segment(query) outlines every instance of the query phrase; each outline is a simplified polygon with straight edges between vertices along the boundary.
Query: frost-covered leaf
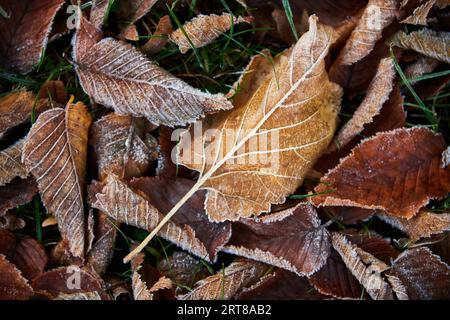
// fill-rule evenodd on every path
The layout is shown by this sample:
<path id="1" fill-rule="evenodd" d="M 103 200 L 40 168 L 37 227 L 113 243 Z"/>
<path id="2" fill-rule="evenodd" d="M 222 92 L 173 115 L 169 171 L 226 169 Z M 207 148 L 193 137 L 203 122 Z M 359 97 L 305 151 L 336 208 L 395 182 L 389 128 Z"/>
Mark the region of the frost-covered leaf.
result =
<path id="1" fill-rule="evenodd" d="M 34 195 L 38 193 L 38 188 L 36 183 L 34 179 L 32 177 L 25 179 L 16 179 L 7 185 L 0 188 L 0 217 L 4 215 L 8 210 L 27 203 L 31 201 Z"/>
<path id="2" fill-rule="evenodd" d="M 23 74 L 29 73 L 32 69 L 40 60 L 46 47 L 53 20 L 57 12 L 64 3 L 64 0 L 2 0 L 0 4 L 3 9 L 9 15 L 9 18 L 0 16 L 0 65 L 5 68 L 11 69 L 19 72 Z"/>
<path id="3" fill-rule="evenodd" d="M 108 0 L 93 0 L 90 14 L 89 19 L 92 24 L 98 29 L 102 28 L 106 18 L 111 5 L 115 0 L 114 1 Z"/>
<path id="4" fill-rule="evenodd" d="M 232 298 L 243 289 L 252 285 L 260 279 L 268 269 L 268 266 L 261 263 L 246 259 L 242 259 L 234 262 L 223 269 L 218 271 L 215 275 L 210 276 L 196 283 L 193 291 L 181 296 L 176 297 L 180 300 L 228 300 Z"/>
<path id="5" fill-rule="evenodd" d="M 110 38 L 106 38 L 92 46 L 80 59 L 76 60 L 75 69 L 85 92 L 96 102 L 112 108 L 120 115 L 144 116 L 151 122 L 157 125 L 162 124 L 169 126 L 184 125 L 202 116 L 207 112 L 230 109 L 232 105 L 220 94 L 213 95 L 194 88 L 172 75 L 149 60 L 134 47 Z"/>
<path id="6" fill-rule="evenodd" d="M 450 230 L 450 213 L 445 213 L 439 214 L 433 213 L 427 210 L 421 210 L 417 215 L 412 218 L 408 220 L 398 217 L 382 214 L 377 214 L 377 216 L 387 223 L 393 226 L 409 235 L 412 240 L 419 240 L 417 239 L 428 237 L 434 234 L 438 234 Z"/>
<path id="7" fill-rule="evenodd" d="M 124 20 L 130 24 L 134 23 L 143 17 L 155 4 L 158 0 L 117 0 L 118 3 L 117 14 L 120 18 Z"/>
<path id="8" fill-rule="evenodd" d="M 81 9 L 77 8 L 77 14 L 79 18 L 79 24 L 72 41 L 73 50 L 72 53 L 72 57 L 74 61 L 80 61 L 85 55 L 89 53 L 93 46 L 97 43 L 102 39 L 103 35 L 102 31 L 98 28 L 92 23 L 82 14 Z"/>
<path id="9" fill-rule="evenodd" d="M 432 199 L 445 197 L 450 190 L 450 168 L 440 168 L 441 154 L 446 147 L 442 136 L 424 128 L 413 128 L 409 129 L 399 129 L 379 134 L 364 141 L 352 150 L 351 154 L 342 160 L 339 165 L 329 172 L 321 179 L 321 183 L 315 189 L 315 193 L 327 192 L 310 199 L 317 205 L 343 205 L 359 207 L 370 209 L 381 209 L 392 215 L 409 219 L 415 215 L 418 211 Z"/>
<path id="10" fill-rule="evenodd" d="M 438 66 L 439 65 L 439 61 L 435 59 L 426 57 L 422 55 L 420 55 L 418 59 L 407 67 L 404 72 L 406 77 L 409 79 L 413 79 L 421 76 L 428 73 L 432 73 Z M 414 83 L 414 80 L 410 82 Z"/>
<path id="11" fill-rule="evenodd" d="M 300 204 L 296 207 L 264 216 L 259 222 L 251 219 L 243 219 L 233 224 L 231 238 L 224 249 L 225 252 L 243 256 L 294 272 L 301 276 L 313 274 L 325 264 L 330 250 L 330 240 L 328 231 L 322 226 L 314 208 L 308 204 Z"/>
<path id="12" fill-rule="evenodd" d="M 183 29 L 180 28 L 176 30 L 169 35 L 169 39 L 173 42 L 178 45 L 180 52 L 184 53 L 191 49 L 192 45 L 196 48 L 202 47 L 212 42 L 223 33 L 230 29 L 232 25 L 242 23 L 251 23 L 251 17 L 235 17 L 228 13 L 224 13 L 219 16 L 214 14 L 208 15 L 199 15 L 183 25 Z"/>
<path id="13" fill-rule="evenodd" d="M 80 102 L 76 104 L 68 103 L 65 110 L 61 108 L 55 108 L 47 111 L 40 115 L 28 134 L 24 145 L 22 158 L 27 168 L 36 179 L 42 200 L 49 213 L 53 214 L 57 219 L 59 229 L 63 236 L 69 240 L 71 253 L 76 256 L 82 257 L 84 253 L 86 224 L 84 210 L 83 195 L 86 167 L 86 161 L 88 130 L 91 122 L 91 118 L 85 105 Z"/>
<path id="14" fill-rule="evenodd" d="M 0 151 L 0 186 L 3 186 L 8 183 L 12 180 L 17 177 L 24 179 L 30 174 L 21 160 L 22 153 L 22 149 L 24 142 L 23 138 L 6 149 Z"/>
<path id="15" fill-rule="evenodd" d="M 430 11 L 436 2 L 436 0 L 429 0 L 415 8 L 414 12 L 409 16 L 401 21 L 401 23 L 411 24 L 416 25 L 427 25 L 427 17 Z"/>
<path id="16" fill-rule="evenodd" d="M 388 275 L 398 278 L 406 289 L 407 296 L 413 300 L 423 300 L 436 299 L 441 300 L 450 298 L 450 267 L 437 256 L 432 254 L 430 250 L 424 247 L 408 250 L 403 253 L 395 260 L 392 269 L 388 270 Z"/>
<path id="17" fill-rule="evenodd" d="M 374 48 L 377 41 L 381 39 L 383 30 L 392 23 L 395 17 L 396 9 L 397 11 L 398 0 L 369 0 L 367 5 L 360 19 L 339 56 L 336 63 L 343 65 L 352 65 L 368 55 Z"/>
<path id="18" fill-rule="evenodd" d="M 275 63 L 275 73 L 269 73 L 247 102 L 220 116 L 202 122 L 203 133 L 193 132 L 195 126 L 182 134 L 179 146 L 178 163 L 200 172 L 201 177 L 196 186 L 207 190 L 205 208 L 208 215 L 214 221 L 234 220 L 270 211 L 271 204 L 284 203 L 286 196 L 294 192 L 301 183 L 306 173 L 331 140 L 336 124 L 336 118 L 341 99 L 341 89 L 329 81 L 325 68 L 324 60 L 333 38 L 333 30 L 317 22 L 317 16 L 310 17 L 310 30 L 304 34 L 294 47 L 279 57 Z M 215 133 L 213 137 L 208 136 L 211 131 Z"/>
<path id="19" fill-rule="evenodd" d="M 26 300 L 30 299 L 33 295 L 33 290 L 28 283 L 28 281 L 22 276 L 20 271 L 10 262 L 6 258 L 3 254 L 0 254 L 0 275 L 1 273 L 0 282 L 0 300 Z"/>
<path id="20" fill-rule="evenodd" d="M 141 52 L 142 52 L 148 56 L 154 55 L 164 49 L 168 41 L 168 36 L 173 30 L 169 15 L 165 15 L 159 19 L 155 32 L 151 35 L 155 37 L 149 39 L 147 43 L 139 48 Z"/>
<path id="21" fill-rule="evenodd" d="M 397 46 L 404 49 L 413 50 L 422 54 L 428 57 L 433 58 L 446 63 L 450 64 L 450 48 L 447 43 L 450 43 L 450 32 L 440 32 L 425 28 L 418 31 L 414 31 L 408 34 L 403 31 L 399 31 L 392 40 L 393 45 Z"/>

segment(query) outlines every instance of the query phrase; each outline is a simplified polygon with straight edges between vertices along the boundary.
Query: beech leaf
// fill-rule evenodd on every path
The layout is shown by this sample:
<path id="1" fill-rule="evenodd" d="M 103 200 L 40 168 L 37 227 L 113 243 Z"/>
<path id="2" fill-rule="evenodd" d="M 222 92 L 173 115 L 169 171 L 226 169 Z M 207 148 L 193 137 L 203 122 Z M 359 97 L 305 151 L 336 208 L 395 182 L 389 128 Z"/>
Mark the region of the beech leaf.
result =
<path id="1" fill-rule="evenodd" d="M 16 208 L 17 206 L 25 204 L 31 201 L 34 195 L 38 193 L 38 188 L 35 180 L 31 177 L 25 179 L 15 179 L 9 184 L 0 188 L 0 217 L 6 213 L 10 209 Z"/>
<path id="2" fill-rule="evenodd" d="M 417 25 L 422 25 L 426 26 L 427 24 L 427 17 L 431 9 L 436 2 L 436 0 L 429 0 L 415 8 L 414 12 L 409 16 L 400 22 L 403 23 Z"/>
<path id="3" fill-rule="evenodd" d="M 29 175 L 29 173 L 24 164 L 23 165 L 21 159 L 22 153 L 22 149 L 24 142 L 23 138 L 6 149 L 0 151 L 0 187 L 8 183 L 16 177 L 24 179 Z"/>
<path id="4" fill-rule="evenodd" d="M 26 300 L 30 299 L 33 295 L 33 290 L 26 279 L 22 276 L 20 271 L 10 262 L 6 258 L 3 254 L 0 254 L 0 275 L 1 273 L 0 282 L 0 300 Z"/>

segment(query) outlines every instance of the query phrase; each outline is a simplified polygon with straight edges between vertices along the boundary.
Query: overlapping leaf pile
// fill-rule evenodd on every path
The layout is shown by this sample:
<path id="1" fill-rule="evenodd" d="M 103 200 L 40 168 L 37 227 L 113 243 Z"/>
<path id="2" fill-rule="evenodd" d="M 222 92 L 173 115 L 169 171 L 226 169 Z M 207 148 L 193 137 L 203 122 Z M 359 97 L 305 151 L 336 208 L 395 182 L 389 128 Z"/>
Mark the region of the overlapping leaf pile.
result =
<path id="1" fill-rule="evenodd" d="M 220 12 L 200 11 L 182 24 L 169 1 L 100 1 L 72 6 L 77 28 L 72 32 L 61 8 L 71 4 L 61 0 L 0 0 L 0 66 L 8 69 L 8 80 L 38 72 L 49 41 L 71 36 L 70 72 L 87 97 L 81 102 L 67 96 L 73 88 L 53 79 L 33 88 L 33 80 L 6 90 L 0 87 L 0 299 L 58 299 L 85 300 L 132 299 L 141 300 L 168 299 L 450 299 L 449 244 L 450 239 L 448 117 L 436 100 L 448 101 L 449 59 L 448 1 L 400 1 L 396 0 L 312 1 L 241 1 L 233 4 L 239 15 L 227 8 Z M 156 55 L 170 45 L 181 57 L 190 52 L 195 59 L 220 37 L 233 44 L 236 28 L 247 31 L 262 48 L 272 41 L 286 48 L 277 53 L 266 49 L 254 54 L 234 84 L 228 82 L 227 93 L 210 93 L 187 82 L 157 63 Z M 155 7 L 164 14 L 150 29 L 144 21 Z M 32 220 L 21 212 L 30 202 L 34 209 Z M 413 125 L 418 115 L 431 123 L 427 126 Z M 43 239 L 45 231 L 56 236 L 46 243 Z M 45 220 L 41 222 L 40 201 L 45 209 Z M 15 230 L 32 231 L 23 238 Z M 120 21 L 112 27 L 111 13 Z M 193 10 L 181 1 L 181 10 Z M 267 161 L 253 161 L 263 155 Z"/>

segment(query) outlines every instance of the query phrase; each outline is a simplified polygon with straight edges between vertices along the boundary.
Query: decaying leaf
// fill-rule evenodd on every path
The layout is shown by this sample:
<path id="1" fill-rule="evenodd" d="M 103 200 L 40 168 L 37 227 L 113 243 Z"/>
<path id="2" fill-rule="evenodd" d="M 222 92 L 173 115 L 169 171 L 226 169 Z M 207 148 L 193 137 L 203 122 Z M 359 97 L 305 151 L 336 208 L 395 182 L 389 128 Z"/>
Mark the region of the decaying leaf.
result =
<path id="1" fill-rule="evenodd" d="M 173 181 L 169 179 L 149 178 L 144 178 L 133 180 L 132 185 L 136 191 L 133 190 L 122 181 L 115 176 L 109 175 L 101 193 L 95 195 L 96 200 L 92 206 L 106 213 L 111 217 L 121 223 L 125 223 L 149 231 L 153 230 L 163 217 L 162 212 L 175 203 L 187 192 L 194 182 L 184 179 Z M 231 231 L 229 224 L 216 224 L 208 221 L 203 209 L 204 196 L 200 194 L 191 198 L 177 216 L 173 217 L 172 221 L 162 228 L 158 235 L 201 258 L 211 261 L 215 261 L 217 252 L 229 239 Z"/>
<path id="2" fill-rule="evenodd" d="M 381 209 L 392 215 L 408 219 L 414 216 L 430 199 L 446 197 L 450 189 L 450 168 L 440 168 L 441 154 L 446 147 L 442 136 L 424 128 L 413 128 L 409 129 L 400 129 L 378 134 L 374 137 L 365 140 L 359 145 L 353 149 L 350 155 L 343 159 L 337 167 L 330 171 L 321 179 L 321 183 L 314 190 L 318 193 L 327 192 L 310 199 L 316 204 L 323 205 L 345 205 L 373 209 Z"/>
<path id="3" fill-rule="evenodd" d="M 38 193 L 38 188 L 36 183 L 34 179 L 30 177 L 26 179 L 15 179 L 9 184 L 0 188 L 0 217 L 5 214 L 8 210 L 27 203 L 31 201 L 34 195 Z"/>
<path id="4" fill-rule="evenodd" d="M 413 13 L 413 14 L 409 16 L 405 19 L 400 22 L 402 23 L 417 25 L 427 25 L 427 17 L 431 9 L 436 2 L 436 0 L 429 0 L 424 3 L 416 8 Z"/>
<path id="5" fill-rule="evenodd" d="M 358 247 L 352 244 L 342 235 L 338 233 L 332 233 L 332 241 L 334 249 L 339 253 L 347 267 L 364 287 L 369 295 L 374 299 L 387 299 L 391 300 L 395 297 L 388 281 L 383 278 L 382 272 L 383 272 L 389 268 L 389 266 L 369 253 L 362 250 Z"/>
<path id="6" fill-rule="evenodd" d="M 41 114 L 31 129 L 24 145 L 22 159 L 28 169 L 36 179 L 42 200 L 47 210 L 55 216 L 58 221 L 58 227 L 63 236 L 69 240 L 71 253 L 78 257 L 82 257 L 84 253 L 86 224 L 85 219 L 83 199 L 88 132 L 91 121 L 90 116 L 85 105 L 80 102 L 76 104 L 68 103 L 66 109 L 56 108 L 49 110 Z"/>
<path id="7" fill-rule="evenodd" d="M 305 277 L 301 277 L 291 272 L 281 269 L 274 272 L 263 277 L 255 284 L 251 287 L 245 288 L 236 297 L 237 300 L 298 300 L 318 300 L 327 298 L 327 297 L 319 293 L 310 285 Z"/>
<path id="8" fill-rule="evenodd" d="M 234 262 L 223 269 L 218 271 L 217 274 L 208 277 L 198 282 L 192 291 L 184 295 L 176 297 L 180 300 L 229 300 L 246 287 L 248 287 L 257 282 L 268 269 L 268 266 L 261 263 L 250 260 L 242 259 Z"/>
<path id="9" fill-rule="evenodd" d="M 0 186 L 4 186 L 6 184 L 10 182 L 17 177 L 24 179 L 30 174 L 21 160 L 22 153 L 22 149 L 24 142 L 23 138 L 6 149 L 0 151 Z"/>
<path id="10" fill-rule="evenodd" d="M 449 286 L 450 288 L 450 267 L 437 256 L 432 254 L 430 250 L 424 247 L 408 250 L 403 253 L 395 260 L 392 268 L 387 273 L 399 279 L 406 289 L 407 296 L 412 300 L 449 299 L 450 295 Z"/>
<path id="11" fill-rule="evenodd" d="M 223 251 L 256 260 L 294 272 L 301 276 L 313 274 L 325 264 L 330 250 L 330 240 L 328 231 L 322 226 L 314 208 L 308 204 L 300 204 L 295 207 L 265 216 L 259 221 L 248 219 L 243 219 L 238 222 L 233 223 L 232 237 Z"/>
<path id="12" fill-rule="evenodd" d="M 162 50 L 166 45 L 168 41 L 168 35 L 172 33 L 173 30 L 169 15 L 164 15 L 166 16 L 161 17 L 157 25 L 155 32 L 152 34 L 153 38 L 150 38 L 146 44 L 140 47 L 140 51 L 149 56 L 154 55 Z"/>
<path id="13" fill-rule="evenodd" d="M 357 135 L 363 131 L 365 125 L 372 122 L 375 116 L 380 113 L 384 103 L 388 100 L 393 87 L 393 81 L 395 76 L 395 72 L 392 60 L 389 57 L 381 60 L 375 76 L 370 84 L 365 97 L 354 113 L 351 119 L 344 125 L 335 138 L 335 144 L 331 144 L 331 149 L 328 151 L 334 151 L 337 143 L 340 147 L 348 143 Z"/>
<path id="14" fill-rule="evenodd" d="M 134 47 L 110 38 L 106 38 L 92 46 L 82 58 L 76 61 L 75 69 L 85 92 L 89 94 L 95 102 L 114 108 L 117 114 L 124 115 L 130 114 L 137 117 L 144 116 L 151 122 L 157 125 L 162 124 L 169 126 L 183 125 L 189 123 L 202 116 L 207 112 L 230 109 L 232 105 L 223 96 L 218 94 L 214 95 L 203 92 L 190 86 L 181 80 L 175 77 L 149 60 Z"/>
<path id="15" fill-rule="evenodd" d="M 18 90 L 20 91 L 13 92 L 2 97 L 0 97 L 0 134 L 6 130 L 27 121 L 30 121 L 35 100 L 35 98 L 32 92 L 23 90 Z M 35 106 L 35 113 L 39 113 L 44 109 L 46 105 L 38 101 Z"/>
<path id="16" fill-rule="evenodd" d="M 447 45 L 450 41 L 450 32 L 439 32 L 425 28 L 424 28 L 418 31 L 414 31 L 408 34 L 402 31 L 400 31 L 392 38 L 392 44 L 401 48 L 406 49 L 413 50 L 422 54 L 428 57 L 433 58 L 442 62 L 450 64 L 450 47 Z"/>
<path id="17" fill-rule="evenodd" d="M 448 230 L 450 230 L 450 214 L 448 213 L 437 214 L 426 210 L 421 210 L 417 215 L 412 218 L 408 220 L 398 217 L 382 214 L 376 214 L 379 218 L 409 235 L 412 240 L 419 240 L 417 239 L 428 237 L 434 234 L 438 234 Z"/>
<path id="18" fill-rule="evenodd" d="M 72 53 L 72 57 L 74 61 L 80 61 L 85 55 L 89 53 L 93 46 L 102 39 L 103 35 L 102 31 L 87 19 L 82 13 L 80 8 L 78 6 L 76 14 L 77 14 L 79 18 L 79 25 L 75 33 L 72 43 L 73 50 Z"/>
<path id="19" fill-rule="evenodd" d="M 200 172 L 201 176 L 195 187 L 207 189 L 205 208 L 208 215 L 214 221 L 234 220 L 270 211 L 271 204 L 283 203 L 286 196 L 294 192 L 301 183 L 306 173 L 331 140 L 336 124 L 336 118 L 341 98 L 341 89 L 329 81 L 325 70 L 324 60 L 333 37 L 331 29 L 317 22 L 317 16 L 310 17 L 310 30 L 302 36 L 293 49 L 280 56 L 275 63 L 275 73 L 269 73 L 245 105 L 237 106 L 231 111 L 202 123 L 203 134 L 196 132 L 192 135 L 195 126 L 181 135 L 177 162 L 189 168 Z M 210 138 L 211 129 L 216 134 Z M 191 189 L 190 195 L 197 190 Z"/>
<path id="20" fill-rule="evenodd" d="M 0 17 L 0 65 L 23 74 L 29 73 L 32 69 L 40 60 L 47 43 L 53 20 L 57 12 L 64 3 L 64 0 L 2 0 L 0 3 L 4 11 L 11 15 L 9 18 Z"/>
<path id="21" fill-rule="evenodd" d="M 173 42 L 178 45 L 180 52 L 184 53 L 193 47 L 198 48 L 208 45 L 223 33 L 230 29 L 233 25 L 241 23 L 251 23 L 251 17 L 235 17 L 228 13 L 224 13 L 219 16 L 214 14 L 208 15 L 199 15 L 186 23 L 185 23 L 183 27 L 176 30 L 169 35 L 169 39 Z"/>
<path id="22" fill-rule="evenodd" d="M 0 282 L 0 300 L 26 300 L 30 299 L 33 295 L 33 290 L 28 283 L 28 281 L 22 276 L 20 271 L 10 262 L 6 258 L 3 254 L 0 254 L 0 275 L 1 273 Z"/>
<path id="23" fill-rule="evenodd" d="M 368 55 L 374 48 L 377 41 L 382 37 L 382 33 L 385 28 L 391 24 L 395 17 L 396 9 L 397 11 L 398 0 L 369 0 L 367 5 L 361 17 L 342 51 L 337 59 L 337 64 L 346 65 L 352 65 Z"/>
<path id="24" fill-rule="evenodd" d="M 98 168 L 100 179 L 103 180 L 109 173 L 113 173 L 122 177 L 127 178 L 136 177 L 140 176 L 148 170 L 152 160 L 155 160 L 158 156 L 158 144 L 155 138 L 149 134 L 143 119 L 136 119 L 130 116 L 121 116 L 111 113 L 94 122 L 92 129 L 92 138 L 91 143 L 94 147 L 97 155 Z"/>
<path id="25" fill-rule="evenodd" d="M 98 29 L 101 29 L 107 17 L 107 14 L 113 1 L 107 0 L 93 0 L 89 18 L 90 22 Z"/>

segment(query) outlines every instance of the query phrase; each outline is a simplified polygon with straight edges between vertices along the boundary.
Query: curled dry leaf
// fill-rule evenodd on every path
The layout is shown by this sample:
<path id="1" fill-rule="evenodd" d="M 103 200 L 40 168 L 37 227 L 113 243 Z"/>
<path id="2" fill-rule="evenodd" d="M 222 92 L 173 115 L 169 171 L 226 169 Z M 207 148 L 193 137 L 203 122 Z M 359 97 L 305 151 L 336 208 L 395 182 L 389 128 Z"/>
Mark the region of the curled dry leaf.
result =
<path id="1" fill-rule="evenodd" d="M 181 296 L 176 297 L 180 300 L 228 300 L 232 298 L 243 289 L 252 285 L 260 279 L 268 269 L 268 266 L 261 263 L 246 259 L 242 259 L 234 262 L 225 268 L 217 272 L 217 274 L 210 276 L 196 283 L 193 291 Z"/>
<path id="2" fill-rule="evenodd" d="M 0 97 L 0 138 L 2 133 L 8 129 L 27 121 L 31 119 L 32 112 L 35 100 L 35 98 L 32 92 L 23 90 L 18 90 L 20 91 L 13 92 L 2 97 Z M 38 101 L 35 106 L 35 112 L 36 114 L 42 111 L 47 105 L 41 101 Z"/>
<path id="3" fill-rule="evenodd" d="M 159 209 L 165 209 L 178 201 L 194 182 L 184 179 L 173 181 L 169 179 L 149 178 L 144 178 L 133 180 L 132 185 L 137 192 L 133 190 L 122 181 L 115 176 L 109 175 L 101 193 L 95 194 L 95 201 L 92 206 L 106 213 L 111 217 L 121 223 L 125 223 L 149 231 L 153 230 L 164 216 Z M 227 224 L 217 224 L 209 222 L 203 210 L 203 204 L 204 196 L 199 194 L 191 198 L 181 210 L 179 215 L 175 216 L 166 226 L 162 228 L 158 235 L 201 258 L 211 261 L 215 261 L 217 252 L 229 239 L 231 232 L 231 227 Z"/>
<path id="4" fill-rule="evenodd" d="M 436 2 L 436 0 L 429 0 L 415 8 L 414 12 L 409 16 L 405 19 L 400 22 L 403 23 L 417 25 L 422 25 L 426 26 L 427 24 L 427 17 L 431 9 L 434 5 Z"/>
<path id="5" fill-rule="evenodd" d="M 158 158 L 158 145 L 156 139 L 147 132 L 145 122 L 140 119 L 136 119 L 130 116 L 121 116 L 111 113 L 94 122 L 92 129 L 92 139 L 90 143 L 94 146 L 97 157 L 99 175 L 101 180 L 105 179 L 108 174 L 112 173 L 128 179 L 132 177 L 137 177 L 142 175 L 149 169 L 151 162 Z"/>
<path id="6" fill-rule="evenodd" d="M 62 267 L 51 270 L 44 273 L 32 281 L 32 286 L 37 296 L 40 297 L 50 299 L 54 299 L 62 294 L 92 293 L 93 294 L 97 293 L 101 298 L 103 300 L 108 300 L 110 299 L 103 289 L 101 280 L 98 276 L 82 269 L 74 265 L 66 267 Z"/>
<path id="7" fill-rule="evenodd" d="M 63 236 L 69 240 L 70 250 L 74 256 L 82 257 L 84 253 L 85 239 L 85 219 L 83 199 L 88 132 L 91 121 L 90 116 L 85 105 L 80 102 L 76 104 L 68 103 L 65 110 L 60 108 L 51 109 L 41 114 L 31 129 L 23 148 L 23 162 L 36 179 L 42 200 L 49 213 L 53 214 L 57 219 L 59 229 Z"/>
<path id="8" fill-rule="evenodd" d="M 374 48 L 377 41 L 381 39 L 383 30 L 392 23 L 395 17 L 396 9 L 397 11 L 398 0 L 369 0 L 367 5 L 361 17 L 346 43 L 335 63 L 343 65 L 352 65 L 368 55 Z"/>
<path id="9" fill-rule="evenodd" d="M 447 44 L 450 42 L 450 32 L 439 32 L 426 28 L 424 28 L 418 31 L 414 31 L 408 34 L 400 30 L 392 39 L 392 44 L 401 48 L 416 51 L 428 57 L 433 58 L 442 62 L 450 64 L 450 49 Z"/>
<path id="10" fill-rule="evenodd" d="M 369 253 L 364 251 L 347 240 L 346 237 L 341 234 L 333 232 L 332 235 L 332 241 L 334 249 L 338 252 L 348 268 L 352 273 L 364 287 L 369 295 L 375 300 L 382 299 L 386 299 L 390 300 L 394 299 L 394 294 L 389 283 L 383 276 L 382 273 L 389 268 L 389 266 Z"/>
<path id="11" fill-rule="evenodd" d="M 318 205 L 344 205 L 372 209 L 381 209 L 392 215 L 409 219 L 415 215 L 431 199 L 446 197 L 450 189 L 450 168 L 440 168 L 441 154 L 446 147 L 442 136 L 424 128 L 412 128 L 410 129 L 400 129 L 378 134 L 372 138 L 367 139 L 352 150 L 351 154 L 342 160 L 339 165 L 329 172 L 321 179 L 321 183 L 314 190 L 318 193 L 325 193 L 311 198 L 312 202 Z M 438 181 L 434 178 L 438 176 Z"/>
<path id="12" fill-rule="evenodd" d="M 9 18 L 0 17 L 0 65 L 23 74 L 29 73 L 36 64 L 40 61 L 47 43 L 53 20 L 57 12 L 64 3 L 64 0 L 2 0 L 0 4 L 5 12 L 9 14 Z"/>
<path id="13" fill-rule="evenodd" d="M 23 138 L 6 149 L 0 151 L 0 187 L 10 182 L 17 177 L 24 179 L 30 174 L 21 160 L 22 153 L 22 149 L 24 142 Z"/>
<path id="14" fill-rule="evenodd" d="M 176 30 L 169 35 L 169 39 L 173 42 L 178 45 L 180 52 L 184 53 L 193 47 L 198 48 L 208 45 L 223 33 L 230 29 L 233 25 L 241 23 L 251 23 L 252 19 L 251 17 L 235 17 L 228 13 L 224 13 L 219 16 L 214 14 L 208 15 L 199 15 L 188 22 L 181 28 Z"/>
<path id="15" fill-rule="evenodd" d="M 380 213 L 376 215 L 384 221 L 389 224 L 406 233 L 413 240 L 417 240 L 421 238 L 429 237 L 434 234 L 438 234 L 450 230 L 450 214 L 448 213 L 437 214 L 426 210 L 422 210 L 415 216 L 409 220 Z"/>
<path id="16" fill-rule="evenodd" d="M 259 222 L 249 219 L 243 219 L 238 222 L 233 223 L 232 236 L 223 251 L 256 260 L 294 272 L 301 276 L 313 274 L 325 264 L 330 250 L 330 242 L 329 233 L 321 223 L 314 208 L 308 204 L 301 203 L 295 207 L 265 216 Z"/>
<path id="17" fill-rule="evenodd" d="M 413 300 L 446 299 L 450 299 L 450 291 L 448 290 L 450 286 L 450 267 L 437 256 L 432 254 L 428 248 L 423 247 L 409 250 L 403 253 L 395 260 L 392 268 L 388 271 L 388 275 L 398 278 L 406 289 L 406 293 L 409 298 Z"/>
<path id="18" fill-rule="evenodd" d="M 79 77 L 81 85 L 87 94 L 97 103 L 114 108 L 117 114 L 122 115 L 144 116 L 151 122 L 157 125 L 163 124 L 169 126 L 184 125 L 191 122 L 209 112 L 229 109 L 233 106 L 220 94 L 213 95 L 194 88 L 172 75 L 149 60 L 134 47 L 110 38 L 106 38 L 95 44 L 85 53 L 81 59 L 76 60 L 75 69 Z"/>
<path id="19" fill-rule="evenodd" d="M 236 297 L 237 300 L 311 300 L 319 300 L 327 298 L 318 292 L 310 285 L 305 277 L 301 277 L 291 272 L 281 269 L 274 272 L 263 277 L 255 284 L 250 287 L 243 289 Z"/>
<path id="20" fill-rule="evenodd" d="M 392 59 L 388 58 L 384 58 L 379 63 L 376 74 L 370 84 L 365 97 L 354 113 L 352 118 L 342 127 L 335 138 L 335 144 L 331 144 L 329 151 L 335 151 L 336 145 L 343 146 L 350 142 L 353 138 L 363 131 L 365 125 L 372 122 L 375 116 L 379 114 L 385 102 L 389 100 L 390 94 L 393 89 L 393 82 L 395 75 L 394 65 Z"/>
<path id="21" fill-rule="evenodd" d="M 201 176 L 194 188 L 189 191 L 189 196 L 199 188 L 207 189 L 205 208 L 210 219 L 217 221 L 233 220 L 270 211 L 271 204 L 284 203 L 286 196 L 294 192 L 301 183 L 306 173 L 331 140 L 336 124 L 336 118 L 341 99 L 341 88 L 329 81 L 325 68 L 324 59 L 333 38 L 331 29 L 317 22 L 317 17 L 311 16 L 310 21 L 310 30 L 302 36 L 295 46 L 278 58 L 275 64 L 275 72 L 267 75 L 245 104 L 237 106 L 231 111 L 203 122 L 202 126 L 203 132 L 195 132 L 195 126 L 182 134 L 179 146 L 178 163 L 200 172 Z M 216 132 L 214 137 L 207 136 L 212 132 Z"/>
<path id="22" fill-rule="evenodd" d="M 20 271 L 10 262 L 6 258 L 3 254 L 0 254 L 0 275 L 1 273 L 0 282 L 0 300 L 26 300 L 30 299 L 33 295 L 33 290 L 28 283 L 28 281 L 22 276 Z"/>
<path id="23" fill-rule="evenodd" d="M 22 179 L 15 179 L 9 184 L 0 188 L 0 217 L 4 215 L 8 210 L 27 203 L 31 201 L 34 195 L 38 193 L 38 188 L 36 183 L 34 179 L 30 177 L 24 180 Z"/>
<path id="24" fill-rule="evenodd" d="M 154 55 L 162 50 L 166 45 L 168 41 L 168 36 L 173 30 L 169 15 L 164 15 L 166 16 L 161 17 L 158 23 L 155 31 L 152 36 L 155 36 L 152 38 L 150 38 L 146 44 L 140 47 L 140 51 L 144 53 L 145 55 L 150 56 Z"/>

